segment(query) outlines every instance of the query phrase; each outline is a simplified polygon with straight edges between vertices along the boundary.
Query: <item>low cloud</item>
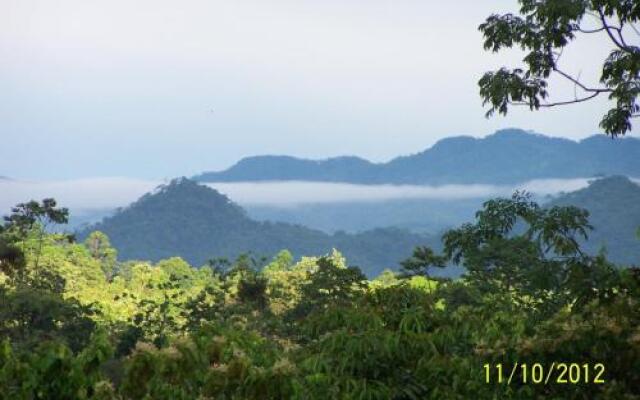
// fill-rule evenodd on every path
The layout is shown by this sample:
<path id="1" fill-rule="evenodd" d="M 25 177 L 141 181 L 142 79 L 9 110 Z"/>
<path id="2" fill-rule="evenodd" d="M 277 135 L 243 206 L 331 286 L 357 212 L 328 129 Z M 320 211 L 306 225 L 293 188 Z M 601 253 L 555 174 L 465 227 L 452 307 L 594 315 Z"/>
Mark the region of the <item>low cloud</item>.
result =
<path id="1" fill-rule="evenodd" d="M 546 179 L 534 180 L 514 185 L 464 184 L 457 184 L 433 186 L 427 185 L 364 185 L 340 183 L 297 181 L 223 183 L 207 183 L 207 185 L 227 195 L 239 204 L 264 206 L 287 207 L 309 204 L 356 202 L 374 202 L 403 199 L 458 200 L 463 199 L 482 199 L 503 196 L 509 196 L 516 190 L 526 191 L 538 196 L 546 196 L 578 190 L 587 186 L 593 178 L 578 178 L 574 179 Z"/>
<path id="2" fill-rule="evenodd" d="M 19 203 L 46 198 L 55 198 L 59 205 L 70 208 L 74 215 L 81 215 L 99 210 L 110 209 L 125 206 L 152 189 L 161 182 L 114 177 L 116 178 L 94 178 L 54 181 L 0 180 L 0 214 L 4 214 L 10 211 L 11 207 Z"/>
<path id="3" fill-rule="evenodd" d="M 374 202 L 403 199 L 457 200 L 462 199 L 481 199 L 500 196 L 509 196 L 516 190 L 525 190 L 539 196 L 545 196 L 578 190 L 587 186 L 593 178 L 580 178 L 576 179 L 550 179 L 534 180 L 516 185 L 490 185 L 480 184 L 432 186 L 422 185 L 360 185 L 356 184 L 296 181 L 221 183 L 208 183 L 207 186 L 216 189 L 241 205 L 254 206 L 290 207 L 308 204 L 358 202 Z M 60 205 L 70 208 L 76 217 L 102 210 L 107 210 L 126 206 L 147 192 L 151 191 L 164 182 L 124 178 L 88 178 L 83 179 L 56 181 L 40 181 L 0 180 L 0 214 L 5 214 L 16 204 L 34 199 L 39 200 L 48 197 L 54 197 Z"/>
<path id="4" fill-rule="evenodd" d="M 296 206 L 304 204 L 332 203 L 341 202 L 375 202 L 399 199 L 453 199 L 484 198 L 499 194 L 506 193 L 506 189 L 499 186 L 478 184 L 462 185 L 425 186 L 415 185 L 360 185 L 356 184 L 298 181 L 289 181 L 285 182 L 252 182 L 230 183 L 208 183 L 207 185 L 227 195 L 239 204 L 273 206 Z"/>

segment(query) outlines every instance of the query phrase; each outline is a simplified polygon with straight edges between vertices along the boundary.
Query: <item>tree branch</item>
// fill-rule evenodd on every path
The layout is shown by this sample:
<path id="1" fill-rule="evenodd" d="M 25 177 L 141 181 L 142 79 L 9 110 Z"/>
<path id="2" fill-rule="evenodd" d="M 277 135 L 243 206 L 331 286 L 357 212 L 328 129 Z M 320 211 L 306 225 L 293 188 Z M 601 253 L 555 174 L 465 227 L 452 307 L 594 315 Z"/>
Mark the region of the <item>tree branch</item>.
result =
<path id="1" fill-rule="evenodd" d="M 554 63 L 553 70 L 559 74 L 572 82 L 579 87 L 584 91 L 594 93 L 612 92 L 614 89 L 606 88 L 591 88 L 587 87 L 578 80 L 574 78 L 568 74 L 557 68 L 555 61 Z"/>
<path id="2" fill-rule="evenodd" d="M 572 104 L 587 101 L 597 96 L 601 93 L 603 92 L 600 91 L 595 91 L 597 92 L 593 92 L 591 95 L 581 98 L 577 98 L 573 100 L 564 101 L 549 103 L 545 103 L 540 105 L 540 107 L 544 107 L 547 108 L 556 106 Z"/>
<path id="3" fill-rule="evenodd" d="M 571 100 L 540 104 L 539 107 L 548 108 L 552 107 L 572 104 L 584 102 L 589 100 L 597 96 L 603 92 L 597 91 L 588 96 Z M 530 106 L 530 103 L 522 101 L 508 101 L 508 104 L 519 106 Z"/>
<path id="4" fill-rule="evenodd" d="M 602 9 L 598 9 L 598 13 L 600 17 L 600 20 L 605 30 L 614 44 L 622 50 L 626 52 L 631 52 L 631 50 L 624 42 L 624 40 L 621 42 L 613 35 L 612 30 L 616 30 L 621 37 L 620 32 L 621 28 L 616 27 L 608 25 L 606 18 Z"/>
<path id="5" fill-rule="evenodd" d="M 622 30 L 624 26 L 624 21 L 623 21 L 619 18 L 620 25 L 619 28 L 612 28 L 615 29 L 617 31 L 620 42 L 626 47 L 628 48 L 629 47 L 625 41 L 622 32 Z"/>
<path id="6" fill-rule="evenodd" d="M 563 77 L 574 83 L 574 97 L 577 98 L 577 94 L 575 92 L 575 87 L 580 87 L 583 91 L 593 93 L 612 92 L 613 90 L 609 88 L 592 88 L 585 86 L 581 81 L 580 83 L 579 77 L 575 78 L 568 74 L 558 68 L 558 63 L 562 55 L 563 47 L 558 54 L 553 62 L 552 70 L 556 72 Z"/>
<path id="7" fill-rule="evenodd" d="M 583 29 L 579 27 L 577 29 L 579 32 L 588 34 L 600 32 L 606 29 L 607 28 L 603 27 L 595 29 L 589 30 Z"/>

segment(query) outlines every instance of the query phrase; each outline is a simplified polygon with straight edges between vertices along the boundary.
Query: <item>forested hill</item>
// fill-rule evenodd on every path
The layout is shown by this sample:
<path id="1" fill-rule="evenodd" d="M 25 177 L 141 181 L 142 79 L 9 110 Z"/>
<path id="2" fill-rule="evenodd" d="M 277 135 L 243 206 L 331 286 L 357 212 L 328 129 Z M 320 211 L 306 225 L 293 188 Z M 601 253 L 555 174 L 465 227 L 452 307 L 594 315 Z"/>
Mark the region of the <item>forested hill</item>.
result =
<path id="1" fill-rule="evenodd" d="M 302 159 L 288 156 L 273 156 L 267 155 L 244 158 L 227 170 L 220 172 L 206 172 L 193 179 L 204 182 L 225 181 L 256 181 L 279 180 L 297 180 L 343 182 L 366 182 L 375 181 L 384 165 L 375 164 L 357 157 L 337 157 L 319 161 Z"/>
<path id="2" fill-rule="evenodd" d="M 274 256 L 279 250 L 288 249 L 296 256 L 327 254 L 335 247 L 344 254 L 352 265 L 358 265 L 370 276 L 376 275 L 385 268 L 397 267 L 399 261 L 409 256 L 414 246 L 437 243 L 434 238 L 398 229 L 377 229 L 357 234 L 338 233 L 331 235 L 301 226 L 283 223 L 261 222 L 250 219 L 240 207 L 218 192 L 187 179 L 181 178 L 142 197 L 128 207 L 79 233 L 78 237 L 83 240 L 92 230 L 99 230 L 107 234 L 118 251 L 122 260 L 135 259 L 156 261 L 179 255 L 193 265 L 202 265 L 209 259 L 220 257 L 234 258 L 240 254 L 250 251 L 257 256 Z"/>
<path id="3" fill-rule="evenodd" d="M 589 240 L 582 245 L 590 254 L 595 254 L 604 246 L 607 251 L 608 259 L 615 262 L 626 265 L 640 265 L 640 240 L 637 236 L 637 231 L 640 226 L 640 186 L 623 176 L 613 176 L 596 180 L 586 188 L 563 195 L 552 201 L 548 205 L 573 205 L 588 210 L 590 214 L 589 220 L 595 229 L 589 234 Z"/>
<path id="4" fill-rule="evenodd" d="M 549 178 L 569 178 L 619 174 L 630 176 L 640 176 L 640 139 L 628 137 L 613 140 L 603 135 L 598 135 L 576 142 L 568 139 L 554 138 L 517 129 L 505 129 L 481 139 L 464 136 L 443 139 L 427 150 L 413 155 L 396 158 L 387 163 L 375 164 L 356 157 L 341 157 L 324 160 L 307 160 L 284 156 L 257 156 L 243 159 L 229 169 L 218 172 L 206 172 L 193 178 L 203 182 L 259 181 L 272 180 L 295 180 L 364 183 L 431 184 L 472 183 L 517 183 L 532 179 Z"/>

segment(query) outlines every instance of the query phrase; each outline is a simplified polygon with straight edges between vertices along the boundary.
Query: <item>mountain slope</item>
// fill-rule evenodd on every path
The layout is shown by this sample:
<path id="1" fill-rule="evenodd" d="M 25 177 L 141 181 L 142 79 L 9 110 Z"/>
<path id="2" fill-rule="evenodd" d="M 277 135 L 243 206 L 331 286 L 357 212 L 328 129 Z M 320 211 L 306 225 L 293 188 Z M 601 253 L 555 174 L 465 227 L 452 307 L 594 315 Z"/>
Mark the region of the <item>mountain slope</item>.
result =
<path id="1" fill-rule="evenodd" d="M 331 233 L 340 230 L 355 232 L 389 226 L 403 228 L 415 232 L 422 232 L 436 234 L 446 229 L 460 225 L 473 219 L 475 213 L 488 198 L 483 197 L 468 199 L 397 199 L 381 201 L 374 201 L 322 203 L 310 203 L 289 207 L 281 207 L 269 205 L 245 205 L 248 215 L 257 220 L 270 220 L 298 224 Z"/>
<path id="2" fill-rule="evenodd" d="M 400 157 L 383 164 L 374 164 L 356 157 L 342 157 L 323 160 L 305 160 L 284 156 L 261 156 L 245 158 L 227 170 L 216 172 L 206 172 L 193 178 L 203 182 L 258 181 L 271 180 L 299 180 L 362 183 L 424 184 L 481 183 L 518 183 L 526 180 L 548 178 L 570 178 L 620 174 L 630 176 L 640 176 L 640 140 L 629 137 L 613 140 L 603 135 L 592 136 L 579 142 L 558 138 L 553 138 L 516 129 L 505 129 L 481 139 L 462 136 L 443 139 L 427 150 L 413 155 Z"/>
<path id="3" fill-rule="evenodd" d="M 145 195 L 128 207 L 79 233 L 81 239 L 93 230 L 100 230 L 107 234 L 119 252 L 121 259 L 143 259 L 155 261 L 172 256 L 181 256 L 194 265 L 203 265 L 209 258 L 220 257 L 233 258 L 244 252 L 251 251 L 255 254 L 271 256 L 283 249 L 289 249 L 295 256 L 327 254 L 334 247 L 343 252 L 351 264 L 360 266 L 370 277 L 389 267 L 396 267 L 399 261 L 409 256 L 414 246 L 434 241 L 431 237 L 396 229 L 378 229 L 354 235 L 339 233 L 332 235 L 297 225 L 283 223 L 261 222 L 250 219 L 242 208 L 233 203 L 225 196 L 212 189 L 183 178 Z"/>
<path id="4" fill-rule="evenodd" d="M 594 255 L 604 246 L 610 259 L 615 262 L 626 265 L 640 265 L 640 240 L 636 235 L 637 230 L 640 226 L 640 186 L 623 176 L 613 176 L 596 180 L 586 188 L 563 195 L 551 201 L 548 205 L 573 205 L 588 210 L 590 214 L 589 220 L 594 229 L 589 236 L 589 240 L 584 245 L 586 250 Z"/>
<path id="5" fill-rule="evenodd" d="M 282 180 L 306 180 L 344 182 L 355 181 L 363 179 L 373 179 L 377 165 L 356 157 L 338 157 L 320 161 L 303 159 L 287 156 L 257 156 L 244 158 L 227 170 L 222 172 L 205 172 L 194 179 L 201 181 L 255 181 Z"/>

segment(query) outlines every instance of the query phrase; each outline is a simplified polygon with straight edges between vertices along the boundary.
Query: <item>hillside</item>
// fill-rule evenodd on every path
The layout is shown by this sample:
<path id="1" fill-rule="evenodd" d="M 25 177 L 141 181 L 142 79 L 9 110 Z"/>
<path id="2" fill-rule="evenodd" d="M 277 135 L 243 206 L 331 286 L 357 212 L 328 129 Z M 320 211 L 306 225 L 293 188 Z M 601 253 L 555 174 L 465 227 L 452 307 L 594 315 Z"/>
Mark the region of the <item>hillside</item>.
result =
<path id="1" fill-rule="evenodd" d="M 608 258 L 615 262 L 627 265 L 640 265 L 640 239 L 635 235 L 640 225 L 640 186 L 623 176 L 614 176 L 596 180 L 590 184 L 587 188 L 563 195 L 551 201 L 548 205 L 573 205 L 588 210 L 590 214 L 590 222 L 594 229 L 584 247 L 590 254 L 596 254 L 603 246 L 607 249 Z"/>
<path id="2" fill-rule="evenodd" d="M 146 259 L 154 261 L 178 255 L 195 265 L 201 265 L 211 258 L 218 257 L 233 258 L 244 252 L 251 251 L 258 255 L 271 256 L 283 249 L 288 249 L 296 256 L 325 254 L 335 247 L 342 251 L 352 264 L 361 266 L 371 277 L 387 267 L 396 267 L 399 261 L 407 257 L 415 245 L 426 244 L 439 248 L 440 244 L 436 236 L 412 233 L 405 229 L 391 228 L 380 228 L 353 234 L 338 232 L 332 235 L 296 224 L 254 220 L 240 207 L 218 192 L 187 179 L 179 179 L 144 196 L 128 207 L 79 233 L 80 239 L 93 230 L 100 230 L 106 233 L 119 250 L 122 259 Z M 559 196 L 547 205 L 574 205 L 588 210 L 591 214 L 590 221 L 595 228 L 584 248 L 594 254 L 605 245 L 612 261 L 624 264 L 637 264 L 640 259 L 640 242 L 634 234 L 640 225 L 640 187 L 625 177 L 615 176 L 596 180 L 587 188 Z M 404 228 L 426 230 L 420 225 L 411 225 L 408 216 L 391 213 L 388 217 L 390 226 L 396 221 L 405 221 Z M 414 224 L 428 223 L 428 218 L 415 217 Z M 426 207 L 421 214 L 430 215 L 427 209 L 434 211 L 434 206 Z M 436 226 L 435 220 L 428 225 Z M 342 216 L 348 219 L 348 213 Z"/>
<path id="3" fill-rule="evenodd" d="M 256 156 L 244 158 L 226 171 L 205 173 L 194 178 L 199 181 L 258 181 L 281 180 L 301 180 L 343 182 L 358 182 L 376 179 L 376 173 L 380 166 L 358 157 L 337 157 L 319 161 L 315 160 L 308 160 L 287 156 Z"/>
<path id="4" fill-rule="evenodd" d="M 100 230 L 107 234 L 119 252 L 121 259 L 142 259 L 155 261 L 179 255 L 193 265 L 202 265 L 209 259 L 217 257 L 233 258 L 244 252 L 251 251 L 257 255 L 271 256 L 283 249 L 288 249 L 296 256 L 325 254 L 336 248 L 343 252 L 351 264 L 360 266 L 370 276 L 376 275 L 384 268 L 397 266 L 399 261 L 407 257 L 416 245 L 434 242 L 433 238 L 398 229 L 378 229 L 358 234 L 337 233 L 333 235 L 301 226 L 283 223 L 259 222 L 249 218 L 244 210 L 216 191 L 187 179 L 182 178 L 145 195 L 128 207 L 79 233 L 80 240 L 94 230 Z"/>
<path id="5" fill-rule="evenodd" d="M 505 129 L 481 139 L 464 136 L 442 139 L 430 148 L 417 154 L 395 158 L 387 163 L 375 164 L 356 157 L 341 157 L 324 160 L 306 160 L 285 156 L 258 156 L 243 159 L 229 169 L 218 172 L 206 172 L 195 177 L 196 181 L 209 182 L 257 181 L 276 180 L 298 180 L 359 183 L 428 184 L 481 183 L 517 183 L 533 179 L 552 178 L 570 178 L 620 174 L 630 176 L 640 176 L 640 139 L 628 137 L 613 140 L 603 135 L 592 136 L 579 142 L 530 133 L 517 129 Z"/>
<path id="6" fill-rule="evenodd" d="M 257 220 L 270 220 L 298 224 L 331 233 L 341 230 L 349 232 L 357 232 L 382 227 L 392 226 L 409 230 L 415 232 L 421 232 L 435 234 L 470 221 L 486 199 L 485 197 L 468 199 L 448 199 L 444 201 L 440 199 L 397 199 L 381 201 L 376 201 L 320 203 L 310 203 L 289 207 L 283 207 L 264 205 L 245 205 L 248 215 Z"/>

